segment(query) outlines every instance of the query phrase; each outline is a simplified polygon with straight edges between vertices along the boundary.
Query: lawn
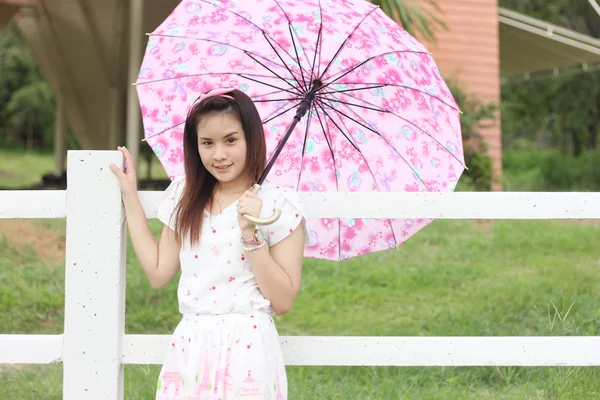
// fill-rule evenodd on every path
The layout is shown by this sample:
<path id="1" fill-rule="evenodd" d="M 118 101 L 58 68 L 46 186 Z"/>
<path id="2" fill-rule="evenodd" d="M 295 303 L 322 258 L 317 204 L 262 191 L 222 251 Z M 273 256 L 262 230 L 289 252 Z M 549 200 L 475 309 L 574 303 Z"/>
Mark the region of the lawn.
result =
<path id="1" fill-rule="evenodd" d="M 600 330 L 600 305 L 596 299 L 600 283 L 600 223 L 553 221 L 439 221 L 434 222 L 397 250 L 377 253 L 338 263 L 310 259 L 305 261 L 302 290 L 292 312 L 276 319 L 281 335 L 331 335 L 414 336 L 454 335 L 467 336 L 522 335 L 598 335 Z M 419 368 L 381 367 L 288 367 L 290 399 L 387 399 L 600 399 L 600 368 L 550 368 L 435 367 Z M 0 221 L 0 333 L 61 333 L 63 324 L 64 286 L 64 220 L 17 221 Z M 130 246 L 127 261 L 127 333 L 170 333 L 178 321 L 174 282 L 159 291 L 150 289 Z M 60 365 L 0 367 L 0 382 L 5 393 L 15 400 L 44 399 L 57 400 L 62 398 L 62 369 Z M 125 367 L 126 400 L 153 399 L 159 365 L 135 365 Z M 151 227 L 157 235 L 161 224 L 152 219 Z"/>
<path id="2" fill-rule="evenodd" d="M 0 149 L 0 188 L 15 189 L 26 187 L 40 183 L 42 175 L 55 172 L 55 163 L 53 154 L 47 153 L 30 152 L 18 150 L 11 150 L 11 151 Z M 152 161 L 150 173 L 153 179 L 162 179 L 167 177 L 166 173 L 157 158 L 155 156 Z M 142 161 L 139 166 L 138 177 L 141 179 L 147 179 L 147 165 Z"/>

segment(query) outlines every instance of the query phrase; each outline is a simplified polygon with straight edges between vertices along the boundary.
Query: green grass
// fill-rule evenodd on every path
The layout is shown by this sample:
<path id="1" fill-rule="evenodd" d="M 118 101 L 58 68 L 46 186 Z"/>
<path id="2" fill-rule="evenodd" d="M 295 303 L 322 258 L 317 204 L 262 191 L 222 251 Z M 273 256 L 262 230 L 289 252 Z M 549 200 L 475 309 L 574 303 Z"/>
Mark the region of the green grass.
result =
<path id="1" fill-rule="evenodd" d="M 41 153 L 36 151 L 30 152 L 19 150 L 8 150 L 0 149 L 0 187 L 8 189 L 17 189 L 41 183 L 41 177 L 45 174 L 55 172 L 54 154 L 45 152 Z M 154 179 L 161 179 L 167 176 L 163 168 L 155 157 L 151 166 L 151 174 Z M 146 178 L 147 169 L 145 163 L 142 162 L 139 167 L 138 176 L 142 179 Z"/>
<path id="2" fill-rule="evenodd" d="M 338 263 L 310 260 L 305 263 L 302 289 L 292 313 L 277 318 L 280 335 L 361 335 L 384 336 L 441 335 L 480 336 L 513 335 L 598 335 L 600 330 L 600 309 L 596 293 L 600 283 L 599 225 L 550 221 L 502 221 L 491 223 L 440 220 L 435 222 L 400 248 Z M 471 368 L 317 367 L 288 367 L 290 399 L 591 399 L 600 397 L 600 370 L 596 368 L 499 368 L 475 367 Z M 31 246 L 14 247 L 6 237 L 0 243 L 0 333 L 61 333 L 63 324 L 64 266 L 44 263 Z M 171 333 L 178 320 L 174 281 L 164 289 L 154 291 L 148 285 L 130 246 L 127 261 L 127 333 Z M 0 375 L 5 393 L 14 393 L 13 399 L 61 399 L 62 371 L 60 364 L 37 367 L 3 368 Z M 152 399 L 159 366 L 132 365 L 125 368 L 126 399 Z M 35 221 L 36 227 L 63 231 L 63 221 Z M 161 225 L 154 219 L 150 224 L 157 235 Z M 570 307 L 567 319 L 561 319 Z"/>
<path id="3" fill-rule="evenodd" d="M 433 223 L 397 250 L 382 252 L 339 263 L 311 260 L 305 262 L 302 289 L 292 312 L 276 320 L 281 335 L 344 335 L 397 336 L 598 335 L 600 330 L 600 305 L 596 299 L 600 280 L 600 224 L 569 223 L 558 221 L 440 221 Z M 375 367 L 288 367 L 290 399 L 354 399 L 358 400 L 419 399 L 488 399 L 575 400 L 600 398 L 600 368 L 433 367 L 421 368 Z M 0 333 L 62 333 L 64 316 L 64 265 L 55 265 L 40 255 L 33 237 L 24 245 L 16 245 L 12 233 L 5 237 L 0 223 Z M 178 321 L 175 281 L 160 291 L 150 289 L 129 244 L 127 263 L 126 333 L 170 334 Z M 12 400 L 58 400 L 62 398 L 62 369 L 60 365 L 0 367 L 0 385 Z M 51 156 L 0 151 L 0 186 L 19 186 L 38 182 L 41 173 L 52 171 L 53 163 Z M 129 400 L 153 399 L 159 365 L 127 365 L 125 369 L 125 398 Z M 43 235 L 48 231 L 59 232 L 58 240 L 64 240 L 64 220 L 37 220 L 25 222 L 34 224 L 36 234 Z M 150 225 L 157 236 L 160 223 L 154 219 Z M 522 167 L 531 171 L 535 164 Z"/>
<path id="4" fill-rule="evenodd" d="M 36 184 L 41 181 L 41 176 L 47 173 L 53 172 L 55 168 L 54 163 L 54 155 L 46 153 L 15 151 L 0 150 L 0 158 L 2 166 L 0 168 L 0 187 L 11 189 L 15 189 Z"/>
<path id="5" fill-rule="evenodd" d="M 590 192 L 600 191 L 600 151 L 586 151 L 577 158 L 571 155 L 567 156 L 555 149 L 537 149 L 534 144 L 521 144 L 520 147 L 503 149 L 503 190 L 508 191 L 549 191 L 556 192 L 560 191 L 573 192 L 577 191 Z"/>

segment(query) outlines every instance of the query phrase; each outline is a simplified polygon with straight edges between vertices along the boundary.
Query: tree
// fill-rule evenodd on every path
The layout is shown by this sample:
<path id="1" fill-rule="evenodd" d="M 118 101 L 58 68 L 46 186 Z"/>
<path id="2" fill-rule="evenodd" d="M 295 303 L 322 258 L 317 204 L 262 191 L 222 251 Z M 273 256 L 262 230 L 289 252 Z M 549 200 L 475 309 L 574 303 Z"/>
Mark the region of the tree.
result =
<path id="1" fill-rule="evenodd" d="M 445 24 L 438 15 L 442 14 L 442 10 L 435 0 L 424 0 L 420 1 L 412 0 L 370 0 L 371 3 L 380 6 L 383 12 L 395 20 L 409 33 L 414 36 L 418 35 L 422 37 L 426 40 L 434 42 L 436 37 L 434 32 L 435 26 L 447 29 Z"/>
<path id="2" fill-rule="evenodd" d="M 563 26 L 594 37 L 600 37 L 600 17 L 593 9 L 588 0 L 499 0 L 499 5 L 557 25 Z"/>
<path id="3" fill-rule="evenodd" d="M 571 154 L 578 157 L 587 149 L 595 149 L 598 145 L 598 133 L 600 126 L 600 72 L 581 72 L 576 74 L 529 82 L 508 82 L 502 86 L 502 120 L 504 145 L 509 146 L 513 139 L 523 138 L 545 142 L 560 149 L 566 154 Z M 593 9 L 587 0 L 500 0 L 501 5 L 543 20 L 595 37 L 600 38 L 600 17 Z"/>
<path id="4" fill-rule="evenodd" d="M 27 45 L 15 26 L 11 25 L 0 38 L 0 62 L 2 73 L 0 73 L 0 127 L 12 126 L 17 134 L 17 143 L 11 143 L 12 138 L 4 137 L 0 138 L 3 147 L 13 144 L 22 145 L 24 141 L 30 149 L 34 140 L 39 141 L 48 148 L 52 146 L 52 137 L 54 121 L 54 98 L 51 91 L 41 73 Z"/>

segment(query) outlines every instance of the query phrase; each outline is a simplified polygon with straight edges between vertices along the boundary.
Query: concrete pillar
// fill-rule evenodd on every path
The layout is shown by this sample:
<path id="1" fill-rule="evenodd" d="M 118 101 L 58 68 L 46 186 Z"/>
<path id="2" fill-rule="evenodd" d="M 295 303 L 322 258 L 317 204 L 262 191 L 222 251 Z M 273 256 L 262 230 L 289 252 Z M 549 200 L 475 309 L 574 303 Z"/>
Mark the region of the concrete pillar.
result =
<path id="1" fill-rule="evenodd" d="M 143 16 L 144 12 L 144 4 L 143 0 L 130 0 L 129 17 L 129 40 L 128 77 L 129 82 L 127 89 L 127 106 L 126 145 L 132 155 L 136 165 L 136 171 L 139 164 L 139 150 L 142 136 L 141 132 L 142 128 L 140 108 L 136 90 L 136 88 L 130 84 L 136 82 L 140 67 L 143 55 L 144 45 Z"/>
<path id="2" fill-rule="evenodd" d="M 126 233 L 125 216 L 118 180 L 109 168 L 109 164 L 113 163 L 122 168 L 124 159 L 118 151 L 68 151 L 68 171 L 66 231 L 65 310 L 62 360 L 63 364 L 63 400 L 123 400 L 124 367 L 121 359 L 122 341 L 124 336 L 125 310 Z"/>
<path id="3" fill-rule="evenodd" d="M 56 174 L 59 176 L 65 172 L 66 150 L 66 114 L 64 96 L 61 91 L 57 91 L 56 96 L 55 134 L 54 139 L 55 167 Z"/>
<path id="4" fill-rule="evenodd" d="M 119 88 L 111 87 L 109 94 L 109 104 L 110 116 L 108 137 L 107 146 L 109 150 L 115 150 L 117 146 L 121 144 L 123 124 L 123 109 L 122 92 Z"/>

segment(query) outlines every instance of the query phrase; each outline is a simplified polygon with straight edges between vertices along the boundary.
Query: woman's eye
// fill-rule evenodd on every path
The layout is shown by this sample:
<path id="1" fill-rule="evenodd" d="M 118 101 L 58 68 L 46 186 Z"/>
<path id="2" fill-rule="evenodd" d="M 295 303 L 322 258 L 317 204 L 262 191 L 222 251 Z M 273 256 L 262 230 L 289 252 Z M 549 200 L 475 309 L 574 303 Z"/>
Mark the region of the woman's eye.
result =
<path id="1" fill-rule="evenodd" d="M 207 146 L 211 144 L 211 142 L 203 142 L 202 145 Z"/>
<path id="2" fill-rule="evenodd" d="M 237 139 L 231 138 L 229 138 L 228 141 L 228 143 L 235 143 L 233 142 L 237 141 Z"/>

